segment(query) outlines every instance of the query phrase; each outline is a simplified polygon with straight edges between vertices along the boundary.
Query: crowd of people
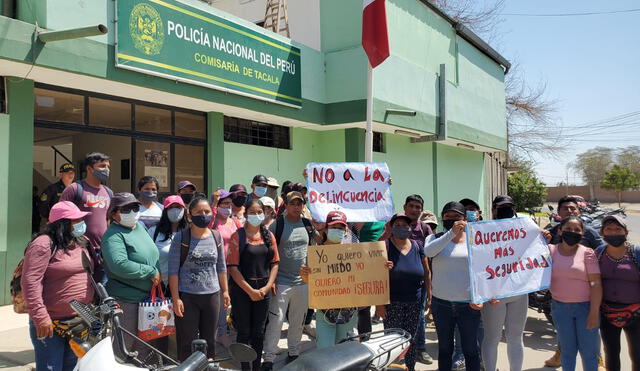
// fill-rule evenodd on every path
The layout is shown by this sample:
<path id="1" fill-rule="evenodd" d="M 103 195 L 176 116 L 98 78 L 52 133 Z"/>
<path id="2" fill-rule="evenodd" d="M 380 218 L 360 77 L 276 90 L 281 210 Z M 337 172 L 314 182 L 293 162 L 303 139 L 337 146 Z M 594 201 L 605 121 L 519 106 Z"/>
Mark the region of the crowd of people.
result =
<path id="1" fill-rule="evenodd" d="M 250 345 L 259 355 L 255 362 L 242 364 L 242 370 L 272 370 L 284 321 L 288 322 L 287 341 L 287 363 L 299 357 L 303 331 L 315 339 L 317 347 L 330 347 L 355 332 L 370 333 L 373 321 L 381 318 L 385 328 L 401 328 L 412 334 L 412 344 L 403 359 L 407 368 L 414 371 L 416 362 L 433 363 L 425 347 L 426 318 L 432 315 L 438 340 L 438 369 L 496 370 L 498 344 L 505 330 L 509 368 L 513 371 L 522 370 L 524 356 L 523 333 L 527 316 L 527 295 L 518 295 L 478 305 L 471 303 L 468 256 L 465 232 L 466 223 L 484 218 L 480 205 L 469 198 L 445 203 L 438 216 L 424 209 L 424 199 L 418 194 L 407 196 L 401 212 L 387 221 L 353 223 L 340 211 L 331 211 L 323 221 L 311 220 L 304 184 L 287 181 L 280 186 L 276 179 L 256 174 L 248 190 L 242 183 L 216 190 L 209 198 L 188 181 L 178 182 L 177 193 L 160 200 L 158 180 L 146 175 L 137 183 L 137 193 L 114 193 L 106 186 L 110 173 L 110 158 L 103 153 L 90 153 L 85 160 L 86 178 L 75 182 L 68 173 L 75 170 L 69 163 L 61 168 L 61 182 L 41 197 L 41 213 L 48 222 L 26 248 L 21 284 L 29 314 L 30 331 L 38 370 L 72 370 L 77 360 L 58 324 L 75 315 L 68 304 L 72 299 L 87 303 L 94 301 L 94 290 L 82 266 L 81 255 L 86 252 L 95 267 L 95 278 L 104 283 L 109 294 L 117 300 L 124 313 L 122 326 L 133 333 L 138 329 L 138 304 L 148 299 L 153 287 L 162 286 L 172 299 L 177 334 L 150 341 L 153 346 L 182 360 L 190 356 L 192 339 L 206 339 L 209 359 L 215 357 L 217 347 L 236 342 Z M 560 345 L 556 357 L 565 370 L 575 370 L 577 354 L 581 355 L 584 371 L 597 370 L 601 340 L 607 370 L 620 370 L 620 340 L 622 330 L 628 338 L 632 368 L 640 371 L 640 248 L 627 241 L 628 229 L 624 219 L 616 216 L 605 217 L 599 232 L 583 224 L 577 200 L 567 196 L 557 203 L 562 222 L 541 232 L 548 243 L 553 262 L 551 279 L 552 311 Z M 380 270 L 389 274 L 390 304 L 376 306 L 373 320 L 370 307 L 314 310 L 308 309 L 308 286 L 307 247 L 312 244 L 325 244 L 339 250 L 342 243 L 385 241 L 388 260 Z M 514 200 L 507 195 L 494 198 L 490 212 L 492 219 L 506 219 L 516 217 Z M 143 354 L 149 350 L 128 336 L 127 347 Z"/>

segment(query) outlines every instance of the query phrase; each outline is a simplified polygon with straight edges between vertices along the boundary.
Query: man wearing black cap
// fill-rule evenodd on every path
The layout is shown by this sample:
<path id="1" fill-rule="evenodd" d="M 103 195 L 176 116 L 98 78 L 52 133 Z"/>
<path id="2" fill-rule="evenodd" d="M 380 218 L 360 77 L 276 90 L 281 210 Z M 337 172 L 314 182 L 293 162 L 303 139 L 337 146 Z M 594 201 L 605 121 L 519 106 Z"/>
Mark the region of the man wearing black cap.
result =
<path id="1" fill-rule="evenodd" d="M 253 191 L 251 194 L 252 198 L 257 200 L 265 196 L 268 190 L 268 180 L 266 176 L 259 174 L 253 177 L 251 187 Z"/>
<path id="2" fill-rule="evenodd" d="M 73 164 L 69 163 L 65 163 L 59 167 L 59 179 L 58 181 L 47 186 L 40 196 L 38 206 L 40 216 L 46 220 L 48 218 L 51 207 L 60 200 L 61 195 L 65 188 L 73 182 L 75 178 L 75 168 Z"/>
<path id="3" fill-rule="evenodd" d="M 182 180 L 177 185 L 177 193 L 183 200 L 185 204 L 189 204 L 193 198 L 197 189 L 195 185 L 191 181 L 187 180 Z"/>
<path id="4" fill-rule="evenodd" d="M 494 198 L 492 205 L 492 215 L 493 219 L 503 219 L 512 218 L 516 216 L 515 203 L 511 197 L 507 195 L 499 195 Z"/>

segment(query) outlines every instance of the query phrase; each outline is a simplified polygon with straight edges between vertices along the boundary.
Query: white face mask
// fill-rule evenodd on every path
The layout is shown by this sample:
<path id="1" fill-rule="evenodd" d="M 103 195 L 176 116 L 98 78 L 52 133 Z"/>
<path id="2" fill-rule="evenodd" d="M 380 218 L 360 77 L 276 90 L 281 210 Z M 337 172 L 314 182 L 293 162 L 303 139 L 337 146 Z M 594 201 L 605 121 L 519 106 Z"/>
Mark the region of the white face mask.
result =
<path id="1" fill-rule="evenodd" d="M 247 220 L 249 223 L 250 224 L 254 226 L 259 226 L 264 220 L 265 219 L 264 214 L 251 214 L 247 216 Z"/>
<path id="2" fill-rule="evenodd" d="M 172 208 L 168 210 L 167 211 L 167 216 L 170 222 L 174 223 L 178 223 L 183 218 L 184 214 L 184 209 L 182 208 Z"/>
<path id="3" fill-rule="evenodd" d="M 136 212 L 132 211 L 126 214 L 122 213 L 120 215 L 120 220 L 119 224 L 126 227 L 131 228 L 132 228 L 137 224 L 140 217 L 140 212 Z"/>

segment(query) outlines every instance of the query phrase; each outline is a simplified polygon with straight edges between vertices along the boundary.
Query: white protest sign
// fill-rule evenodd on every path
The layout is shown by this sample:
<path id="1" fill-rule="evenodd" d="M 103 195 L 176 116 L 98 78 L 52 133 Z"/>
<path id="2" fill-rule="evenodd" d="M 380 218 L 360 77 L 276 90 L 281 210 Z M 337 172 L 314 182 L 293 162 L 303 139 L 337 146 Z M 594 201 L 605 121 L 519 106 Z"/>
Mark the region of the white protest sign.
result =
<path id="1" fill-rule="evenodd" d="M 475 303 L 480 303 L 495 299 L 520 295 L 548 288 L 550 284 L 551 272 L 551 259 L 547 243 L 541 234 L 540 229 L 530 217 L 523 217 L 472 223 L 468 223 L 466 231 L 471 283 L 471 300 Z"/>
<path id="2" fill-rule="evenodd" d="M 307 176 L 308 200 L 308 206 L 314 219 L 320 221 L 324 221 L 329 211 L 339 210 L 345 213 L 349 222 L 370 222 L 388 220 L 394 215 L 394 209 L 389 182 L 390 174 L 387 163 L 362 163 L 343 162 L 339 163 L 309 163 L 306 168 Z"/>

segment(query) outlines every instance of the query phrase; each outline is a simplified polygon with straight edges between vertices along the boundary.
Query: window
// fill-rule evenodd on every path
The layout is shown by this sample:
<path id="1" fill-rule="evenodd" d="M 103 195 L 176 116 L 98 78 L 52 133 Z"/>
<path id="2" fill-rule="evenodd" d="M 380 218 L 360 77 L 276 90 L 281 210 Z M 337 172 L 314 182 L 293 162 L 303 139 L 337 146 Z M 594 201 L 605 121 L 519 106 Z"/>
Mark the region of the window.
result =
<path id="1" fill-rule="evenodd" d="M 180 136 L 186 137 L 190 137 L 202 139 L 206 138 L 206 120 L 205 116 L 175 111 L 175 135 Z"/>
<path id="2" fill-rule="evenodd" d="M 37 120 L 82 124 L 84 123 L 84 96 L 75 94 L 37 88 L 35 90 L 35 116 Z"/>
<path id="3" fill-rule="evenodd" d="M 119 129 L 131 130 L 131 104 L 124 102 L 93 97 L 89 97 L 89 124 L 93 126 L 100 126 Z"/>
<path id="4" fill-rule="evenodd" d="M 139 131 L 170 135 L 172 134 L 172 124 L 171 111 L 164 109 L 141 105 L 135 105 L 135 130 Z"/>
<path id="5" fill-rule="evenodd" d="M 225 116 L 224 127 L 224 140 L 230 142 L 255 145 L 285 149 L 290 149 L 290 127 L 275 125 Z"/>
<path id="6" fill-rule="evenodd" d="M 374 152 L 385 153 L 384 140 L 384 134 L 379 132 L 373 132 L 373 150 Z"/>
<path id="7" fill-rule="evenodd" d="M 136 143 L 136 181 L 144 176 L 153 176 L 158 180 L 160 188 L 157 190 L 160 192 L 169 192 L 171 187 L 170 180 L 170 172 L 171 164 L 170 147 L 169 143 L 145 141 L 139 140 Z"/>
<path id="8" fill-rule="evenodd" d="M 206 192 L 205 187 L 205 182 L 203 168 L 205 168 L 205 154 L 204 147 L 178 144 L 175 144 L 175 177 L 176 183 L 183 180 L 189 180 L 195 185 L 198 192 Z"/>

